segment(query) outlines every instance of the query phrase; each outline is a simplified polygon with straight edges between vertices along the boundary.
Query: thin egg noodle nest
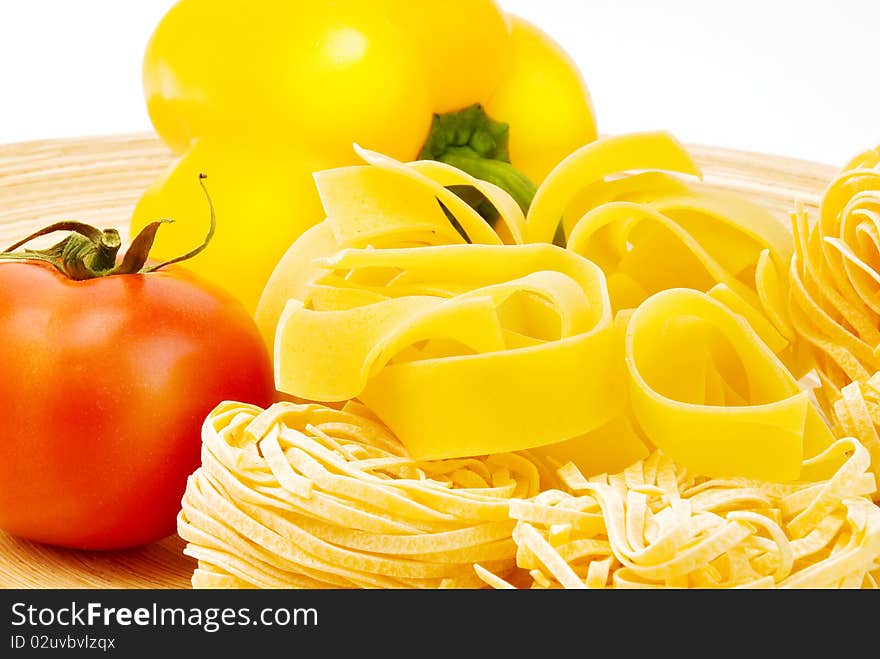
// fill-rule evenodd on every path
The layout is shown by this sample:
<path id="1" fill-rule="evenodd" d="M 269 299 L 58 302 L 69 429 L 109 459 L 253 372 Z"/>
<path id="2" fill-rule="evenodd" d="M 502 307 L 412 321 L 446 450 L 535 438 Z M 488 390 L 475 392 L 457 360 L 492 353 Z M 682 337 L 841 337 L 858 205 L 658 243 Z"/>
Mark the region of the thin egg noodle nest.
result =
<path id="1" fill-rule="evenodd" d="M 528 498 L 538 493 L 539 472 L 528 458 L 514 454 L 434 462 L 417 462 L 406 457 L 402 446 L 388 431 L 353 404 L 342 411 L 318 405 L 277 404 L 267 410 L 227 402 L 216 409 L 204 423 L 202 466 L 189 480 L 178 522 L 179 534 L 189 542 L 185 552 L 200 562 L 193 576 L 194 587 L 405 588 L 472 587 L 481 584 L 472 566 L 477 561 L 504 575 L 514 567 L 516 547 L 511 537 L 515 522 L 508 515 L 508 501 L 513 498 Z"/>
<path id="2" fill-rule="evenodd" d="M 189 480 L 178 522 L 179 533 L 188 543 L 185 552 L 199 561 L 192 580 L 196 588 L 474 588 L 487 584 L 496 588 L 795 587 L 876 587 L 880 572 L 880 510 L 868 498 L 877 490 L 866 449 L 854 439 L 840 439 L 815 461 L 848 456 L 829 480 L 805 484 L 775 484 L 752 480 L 695 478 L 658 451 L 617 474 L 586 477 L 570 462 L 553 475 L 544 463 L 530 454 L 502 454 L 458 460 L 418 461 L 407 458 L 401 444 L 356 403 L 342 411 L 318 405 L 279 403 L 265 411 L 244 404 L 224 403 L 209 416 L 204 427 L 203 465 Z"/>
<path id="3" fill-rule="evenodd" d="M 792 215 L 796 251 L 790 267 L 791 297 L 791 317 L 819 385 L 815 389 L 817 399 L 839 435 L 857 436 L 870 452 L 875 475 L 880 476 L 880 439 L 876 430 L 880 422 L 880 272 L 880 153 L 872 149 L 854 158 L 832 182 L 824 194 L 817 223 L 810 224 L 807 211 L 800 205 Z"/>

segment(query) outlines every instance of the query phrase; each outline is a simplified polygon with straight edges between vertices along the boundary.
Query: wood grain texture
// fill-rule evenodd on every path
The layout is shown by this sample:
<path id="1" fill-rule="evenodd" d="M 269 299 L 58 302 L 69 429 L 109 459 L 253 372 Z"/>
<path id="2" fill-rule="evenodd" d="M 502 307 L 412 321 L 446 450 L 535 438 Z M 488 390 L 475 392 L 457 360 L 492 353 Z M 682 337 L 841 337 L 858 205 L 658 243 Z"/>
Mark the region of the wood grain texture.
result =
<path id="1" fill-rule="evenodd" d="M 101 227 L 116 226 L 126 238 L 127 222 L 140 195 L 173 159 L 157 138 L 147 135 L 126 135 L 90 139 L 56 140 L 0 146 L 0 246 L 8 245 L 39 228 L 62 219 L 78 219 Z M 0 533 L 0 587 L 71 588 L 187 588 L 194 562 L 181 554 L 183 542 L 175 537 L 144 549 L 119 552 L 75 552 L 35 545 Z M 780 157 L 693 145 L 690 150 L 704 171 L 706 182 L 715 187 L 739 191 L 785 219 L 797 198 L 814 212 L 824 189 L 836 171 L 834 167 Z"/>

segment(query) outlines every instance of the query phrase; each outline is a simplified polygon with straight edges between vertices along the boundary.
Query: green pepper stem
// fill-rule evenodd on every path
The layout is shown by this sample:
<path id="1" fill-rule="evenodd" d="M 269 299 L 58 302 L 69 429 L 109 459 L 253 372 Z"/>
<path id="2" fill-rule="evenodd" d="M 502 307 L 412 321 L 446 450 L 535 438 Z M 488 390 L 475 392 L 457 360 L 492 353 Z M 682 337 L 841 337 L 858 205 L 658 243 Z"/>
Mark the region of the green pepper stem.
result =
<path id="1" fill-rule="evenodd" d="M 496 121 L 489 117 L 481 105 L 475 104 L 458 111 L 442 114 L 435 114 L 428 138 L 418 157 L 423 160 L 435 160 L 452 165 L 476 178 L 490 182 L 502 188 L 512 196 L 523 211 L 527 212 L 536 191 L 536 186 L 528 177 L 511 165 L 508 151 L 509 127 L 506 123 Z"/>
<path id="2" fill-rule="evenodd" d="M 508 143 L 509 139 L 509 124 L 496 121 L 488 116 L 481 105 L 476 104 L 458 111 L 442 114 L 435 114 L 428 138 L 419 154 L 419 159 L 440 161 L 453 166 L 478 179 L 489 182 L 505 190 L 516 202 L 524 213 L 528 212 L 537 190 L 536 184 L 510 162 Z M 475 208 L 488 223 L 493 226 L 499 214 L 481 195 L 462 190 L 457 185 L 452 189 L 470 205 Z M 564 245 L 564 235 L 558 230 L 554 242 Z"/>
<path id="3" fill-rule="evenodd" d="M 534 197 L 537 187 L 531 180 L 509 163 L 501 160 L 484 158 L 468 147 L 453 147 L 448 149 L 437 160 L 453 166 L 465 172 L 478 179 L 492 183 L 508 192 L 525 214 L 528 210 Z"/>

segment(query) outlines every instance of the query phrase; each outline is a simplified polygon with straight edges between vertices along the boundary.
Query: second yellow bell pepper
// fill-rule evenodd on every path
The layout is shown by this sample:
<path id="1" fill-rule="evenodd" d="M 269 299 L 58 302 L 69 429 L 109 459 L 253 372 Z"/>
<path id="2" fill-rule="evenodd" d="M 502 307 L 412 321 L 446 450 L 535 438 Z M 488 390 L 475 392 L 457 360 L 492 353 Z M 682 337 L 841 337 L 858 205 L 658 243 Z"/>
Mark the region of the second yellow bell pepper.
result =
<path id="1" fill-rule="evenodd" d="M 253 312 L 263 287 L 278 259 L 305 228 L 323 219 L 311 172 L 356 162 L 353 142 L 407 161 L 418 158 L 442 160 L 507 189 L 524 208 L 530 203 L 536 185 L 567 153 L 597 137 L 590 96 L 577 69 L 563 51 L 542 32 L 522 19 L 504 14 L 491 0 L 452 0 L 441 3 L 415 3 L 399 0 L 308 2 L 285 0 L 180 0 L 165 16 L 149 42 L 144 61 L 144 87 L 150 116 L 157 133 L 180 158 L 145 194 L 133 215 L 133 232 L 158 217 L 173 217 L 179 224 L 156 241 L 156 254 L 177 253 L 204 230 L 200 194 L 194 175 L 199 171 L 207 172 L 218 215 L 218 236 L 211 248 L 189 264 L 199 274 L 230 290 Z M 471 192 L 468 201 L 479 208 L 482 200 Z"/>

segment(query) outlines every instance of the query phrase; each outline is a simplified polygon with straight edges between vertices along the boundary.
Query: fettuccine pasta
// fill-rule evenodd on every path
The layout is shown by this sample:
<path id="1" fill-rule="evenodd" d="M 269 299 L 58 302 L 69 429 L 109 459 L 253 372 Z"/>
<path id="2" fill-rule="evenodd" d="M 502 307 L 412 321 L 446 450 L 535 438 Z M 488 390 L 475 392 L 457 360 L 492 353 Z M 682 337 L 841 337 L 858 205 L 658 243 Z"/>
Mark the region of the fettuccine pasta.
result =
<path id="1" fill-rule="evenodd" d="M 626 366 L 629 372 L 631 404 L 634 416 L 651 442 L 690 470 L 708 476 L 740 476 L 767 480 L 790 481 L 802 477 L 802 461 L 825 450 L 834 439 L 812 400 L 744 318 L 706 294 L 691 289 L 671 289 L 653 295 L 633 312 L 627 328 L 625 347 Z"/>
<path id="2" fill-rule="evenodd" d="M 211 414 L 203 429 L 203 466 L 188 482 L 178 526 L 199 566 L 192 579 L 198 587 L 477 587 L 507 588 L 804 587 L 876 588 L 880 572 L 880 508 L 872 504 L 880 461 L 880 286 L 880 155 L 866 152 L 828 189 L 819 223 L 811 229 L 804 211 L 795 212 L 794 236 L 769 213 L 733 195 L 710 190 L 687 152 L 665 132 L 599 139 L 572 154 L 545 179 L 526 215 L 505 191 L 439 162 L 404 163 L 358 148 L 366 164 L 315 174 L 327 218 L 294 243 L 274 273 L 258 308 L 257 321 L 274 350 L 277 388 L 289 396 L 342 406 L 278 404 L 267 410 L 226 402 Z M 498 212 L 493 226 L 449 188 L 471 186 Z M 553 245 L 561 230 L 567 245 Z"/>
<path id="3" fill-rule="evenodd" d="M 871 457 L 871 468 L 876 477 L 880 480 L 880 437 L 878 437 L 877 426 L 880 421 L 880 373 L 876 373 L 866 381 L 854 381 L 842 388 L 838 399 L 834 401 L 831 412 L 837 435 L 856 437 L 864 444 Z M 875 493 L 875 498 L 880 499 L 880 493 Z"/>
<path id="4" fill-rule="evenodd" d="M 880 572 L 880 510 L 867 498 L 877 490 L 867 449 L 854 439 L 842 439 L 808 462 L 840 465 L 826 480 L 786 485 L 740 478 L 714 479 L 690 474 L 658 450 L 619 473 L 586 478 L 571 462 L 559 469 L 556 478 L 546 476 L 545 465 L 528 453 L 428 462 L 406 458 L 402 445 L 361 406 L 349 403 L 343 411 L 316 405 L 277 404 L 267 410 L 236 403 L 223 403 L 208 417 L 203 430 L 203 465 L 189 480 L 178 521 L 179 533 L 188 542 L 185 552 L 199 561 L 192 581 L 196 588 L 433 588 L 514 587 L 552 588 L 737 587 L 876 587 Z"/>
<path id="5" fill-rule="evenodd" d="M 474 587 L 480 583 L 471 566 L 479 561 L 501 575 L 513 569 L 516 549 L 511 535 L 515 522 L 509 518 L 508 499 L 533 497 L 539 490 L 539 468 L 525 456 L 510 453 L 442 462 L 418 462 L 406 456 L 402 446 L 384 427 L 355 404 L 342 411 L 318 405 L 277 404 L 266 410 L 238 403 L 223 403 L 207 418 L 203 430 L 202 467 L 189 478 L 178 523 L 179 534 L 188 542 L 185 552 L 199 561 L 192 580 L 195 587 L 400 588 Z"/>
<path id="6" fill-rule="evenodd" d="M 655 291 L 674 285 L 704 291 L 745 319 L 775 353 L 784 353 L 790 341 L 783 306 L 784 284 L 777 272 L 790 256 L 790 234 L 774 217 L 740 199 L 695 188 L 678 177 L 701 174 L 682 146 L 666 133 L 645 133 L 602 139 L 573 153 L 543 182 L 526 217 L 506 192 L 440 162 L 403 163 L 359 148 L 368 165 L 320 172 L 315 177 L 328 218 L 296 242 L 272 278 L 257 317 L 275 349 L 277 388 L 302 399 L 330 402 L 357 398 L 369 406 L 419 460 L 536 448 L 556 460 L 574 459 L 588 473 L 622 467 L 649 454 L 648 442 L 628 408 L 622 345 L 630 306 L 637 307 Z M 479 190 L 499 213 L 497 232 L 447 187 L 466 184 Z M 803 455 L 789 451 L 788 470 L 781 474 L 771 456 L 765 453 L 772 475 L 792 478 Z M 561 219 L 570 237 L 567 250 L 548 243 Z M 757 445 L 780 424 L 770 421 L 752 443 Z M 617 436 L 620 450 L 602 451 Z M 788 420 L 785 432 L 793 433 L 796 421 Z M 753 462 L 755 455 L 747 451 L 741 461 Z M 800 437 L 790 436 L 789 446 L 800 445 Z M 801 427 L 810 434 L 812 416 Z"/>
<path id="7" fill-rule="evenodd" d="M 268 283 L 257 310 L 256 320 L 268 343 L 273 344 L 276 327 L 289 299 L 304 300 L 323 273 L 319 262 L 346 248 L 395 248 L 471 244 L 520 244 L 524 243 L 525 219 L 518 205 L 509 194 L 490 183 L 476 179 L 461 171 L 444 163 L 425 161 L 404 164 L 386 156 L 356 147 L 358 153 L 369 165 L 328 170 L 315 173 L 316 184 L 327 218 L 304 233 L 291 247 L 279 263 Z M 494 232 L 476 211 L 447 189 L 447 185 L 468 185 L 480 191 L 500 213 Z"/>
<path id="8" fill-rule="evenodd" d="M 840 396 L 840 390 L 849 382 L 869 379 L 880 367 L 880 252 L 880 170 L 857 168 L 844 172 L 832 182 L 824 196 L 818 221 L 811 228 L 805 208 L 799 208 L 793 215 L 796 253 L 791 265 L 791 317 L 799 336 L 810 348 L 830 403 Z"/>
<path id="9" fill-rule="evenodd" d="M 662 132 L 618 136 L 594 142 L 573 153 L 554 170 L 539 190 L 526 221 L 530 239 L 547 240 L 554 218 L 563 217 L 567 248 L 592 260 L 604 270 L 614 310 L 634 308 L 653 293 L 681 286 L 710 293 L 745 317 L 776 353 L 783 353 L 793 337 L 785 306 L 785 275 L 792 252 L 791 232 L 769 212 L 735 194 L 716 191 L 683 179 L 680 175 L 702 176 L 700 171 L 680 143 Z"/>
<path id="10" fill-rule="evenodd" d="M 435 459 L 532 448 L 583 434 L 610 421 L 621 409 L 620 335 L 614 326 L 601 272 L 593 264 L 552 245 L 495 246 L 467 245 L 387 250 L 344 250 L 326 262 L 329 274 L 305 301 L 289 301 L 276 334 L 277 384 L 282 391 L 310 400 L 337 401 L 358 397 L 390 427 L 417 459 Z M 348 282 L 391 269 L 394 279 L 380 287 L 349 287 Z M 332 308 L 327 309 L 322 287 L 334 280 Z M 461 275 L 447 282 L 436 272 L 439 265 Z"/>
<path id="11" fill-rule="evenodd" d="M 659 451 L 619 473 L 585 478 L 572 463 L 559 470 L 567 490 L 549 489 L 528 500 L 511 500 L 510 515 L 518 521 L 512 535 L 517 545 L 517 566 L 526 577 L 526 588 L 652 588 L 675 587 L 724 588 L 877 588 L 880 570 L 880 510 L 867 497 L 877 489 L 875 479 L 868 470 L 869 454 L 857 440 L 841 439 L 813 460 L 819 462 L 848 456 L 829 480 L 793 485 L 743 479 L 712 479 L 693 475 Z M 494 588 L 511 588 L 522 576 L 506 579 L 480 563 L 474 568 L 483 581 Z"/>
<path id="12" fill-rule="evenodd" d="M 878 390 L 880 362 L 880 168 L 880 156 L 875 149 L 855 157 L 825 191 L 817 223 L 811 226 L 805 209 L 799 206 L 793 214 L 796 252 L 791 265 L 791 316 L 795 327 L 813 362 L 821 387 L 816 388 L 817 398 L 838 433 L 858 437 L 871 453 L 874 473 L 880 477 L 880 443 L 877 432 L 880 421 Z"/>
<path id="13" fill-rule="evenodd" d="M 285 305 L 278 318 L 268 295 L 259 315 L 273 327 L 278 389 L 301 398 L 328 402 L 359 398 L 390 427 L 416 459 L 436 459 L 524 449 L 560 442 L 592 431 L 612 422 L 622 409 L 621 328 L 614 324 L 602 271 L 587 260 L 549 243 L 505 245 L 479 215 L 446 189 L 446 185 L 471 183 L 497 207 L 510 238 L 519 243 L 526 229 L 521 211 L 506 193 L 441 163 L 402 163 L 361 150 L 371 165 L 322 172 L 315 177 L 329 217 L 295 244 L 290 258 L 305 261 L 297 276 L 284 282 Z M 455 217 L 457 229 L 450 224 L 446 212 Z"/>

